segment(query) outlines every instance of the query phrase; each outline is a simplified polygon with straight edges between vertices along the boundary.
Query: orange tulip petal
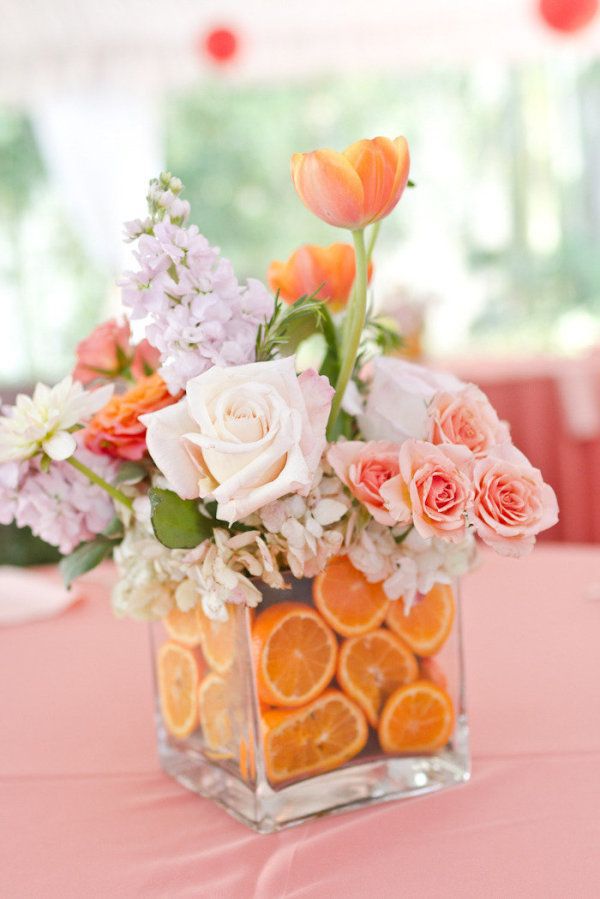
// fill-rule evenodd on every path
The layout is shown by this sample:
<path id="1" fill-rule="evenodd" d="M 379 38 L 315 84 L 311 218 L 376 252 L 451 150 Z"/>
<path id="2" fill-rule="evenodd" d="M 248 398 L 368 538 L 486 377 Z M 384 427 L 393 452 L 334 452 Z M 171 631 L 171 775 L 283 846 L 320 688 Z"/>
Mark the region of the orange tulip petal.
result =
<path id="1" fill-rule="evenodd" d="M 363 227 L 365 223 L 364 214 L 364 191 L 360 177 L 344 154 L 327 149 L 322 149 L 305 154 L 295 154 L 292 158 L 292 178 L 296 189 L 304 204 L 321 219 L 334 226 L 352 229 Z"/>
<path id="2" fill-rule="evenodd" d="M 405 138 L 401 136 L 397 138 L 393 141 L 396 157 L 396 169 L 392 189 L 388 201 L 380 213 L 379 217 L 382 218 L 388 215 L 393 209 L 401 197 L 407 184 L 409 175 L 410 163 L 410 157 L 408 144 Z"/>

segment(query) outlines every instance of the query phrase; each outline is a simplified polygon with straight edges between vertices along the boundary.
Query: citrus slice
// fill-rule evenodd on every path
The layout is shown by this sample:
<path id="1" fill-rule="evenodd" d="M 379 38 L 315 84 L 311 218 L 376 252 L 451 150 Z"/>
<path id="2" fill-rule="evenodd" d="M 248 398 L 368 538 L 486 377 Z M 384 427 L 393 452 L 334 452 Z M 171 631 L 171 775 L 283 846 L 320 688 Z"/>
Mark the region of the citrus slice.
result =
<path id="1" fill-rule="evenodd" d="M 157 676 L 163 721 L 169 733 L 178 738 L 188 737 L 198 725 L 198 713 L 197 690 L 201 669 L 201 661 L 197 652 L 176 642 L 166 642 L 159 648 L 157 656 Z"/>
<path id="2" fill-rule="evenodd" d="M 435 654 L 442 646 L 450 634 L 455 614 L 455 603 L 452 589 L 449 585 L 438 583 L 426 594 L 415 601 L 408 614 L 405 614 L 403 602 L 399 600 L 391 603 L 386 618 L 386 623 L 396 634 L 402 638 L 417 655 L 427 657 Z"/>
<path id="3" fill-rule="evenodd" d="M 328 623 L 338 634 L 348 637 L 364 634 L 379 627 L 383 622 L 390 603 L 384 592 L 381 583 L 369 583 L 361 571 L 356 570 L 346 555 L 334 558 L 313 581 L 313 597 L 315 605 Z"/>
<path id="4" fill-rule="evenodd" d="M 444 690 L 448 690 L 448 680 L 440 664 L 433 658 L 422 658 L 419 664 L 420 676 L 423 679 L 429 680 Z"/>
<path id="5" fill-rule="evenodd" d="M 385 629 L 381 628 L 367 634 L 345 640 L 340 650 L 337 671 L 338 682 L 346 694 L 356 701 L 365 713 L 370 724 L 376 728 L 382 707 L 389 696 L 399 687 L 416 680 L 419 671 L 417 660 L 409 648 L 395 634 Z"/>
<path id="6" fill-rule="evenodd" d="M 381 714 L 378 731 L 381 748 L 388 753 L 429 752 L 442 748 L 449 740 L 453 730 L 454 716 L 452 701 L 446 692 L 428 680 L 418 680 L 410 684 L 399 688 L 388 699 Z"/>
<path id="7" fill-rule="evenodd" d="M 171 639 L 187 647 L 196 647 L 200 645 L 202 637 L 202 633 L 196 610 L 196 607 L 186 612 L 181 612 L 178 607 L 174 607 L 163 621 L 164 626 Z"/>
<path id="8" fill-rule="evenodd" d="M 257 687 L 260 700 L 271 705 L 282 706 L 300 706 L 316 698 L 329 684 L 335 672 L 337 653 L 337 642 L 334 634 L 318 613 L 308 605 L 295 602 L 281 602 L 270 607 L 257 616 L 252 631 L 255 656 Z"/>
<path id="9" fill-rule="evenodd" d="M 333 769 L 348 762 L 364 748 L 368 735 L 368 726 L 364 715 L 359 706 L 337 689 L 328 689 L 319 697 L 300 709 L 274 709 L 264 712 L 262 718 L 265 729 L 265 751 L 267 775 L 271 782 L 276 783 L 293 778 L 311 775 Z"/>
<path id="10" fill-rule="evenodd" d="M 210 672 L 202 681 L 198 689 L 198 701 L 200 722 L 206 748 L 213 758 L 229 758 L 234 755 L 235 739 L 235 722 L 236 718 L 235 699 L 233 688 L 231 681 L 215 672 Z"/>
<path id="11" fill-rule="evenodd" d="M 235 657 L 237 609 L 229 605 L 227 621 L 211 620 L 204 612 L 201 606 L 195 608 L 201 636 L 201 643 L 206 662 L 213 670 L 222 675 L 227 673 L 231 668 Z"/>

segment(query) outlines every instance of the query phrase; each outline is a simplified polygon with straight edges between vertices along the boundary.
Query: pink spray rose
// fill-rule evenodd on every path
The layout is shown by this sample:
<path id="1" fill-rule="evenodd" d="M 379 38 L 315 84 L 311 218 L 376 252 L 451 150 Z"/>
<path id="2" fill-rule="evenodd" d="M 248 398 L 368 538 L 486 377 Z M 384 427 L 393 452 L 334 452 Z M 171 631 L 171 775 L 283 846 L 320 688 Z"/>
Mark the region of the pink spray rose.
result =
<path id="1" fill-rule="evenodd" d="M 187 382 L 185 397 L 177 404 L 140 417 L 147 430 L 147 447 L 154 461 L 176 492 L 183 498 L 209 498 L 217 500 L 217 517 L 230 523 L 245 517 L 286 494 L 293 493 L 307 495 L 326 444 L 325 431 L 333 394 L 329 381 L 310 369 L 296 376 L 293 356 L 288 358 L 229 367 L 214 366 Z"/>
<path id="2" fill-rule="evenodd" d="M 473 458 L 471 452 L 464 447 L 451 445 L 435 446 L 424 441 L 409 439 L 402 444 L 399 455 L 400 473 L 381 486 L 380 493 L 395 521 L 412 521 L 417 532 L 424 538 L 437 537 L 454 542 L 464 540 L 467 522 L 466 514 L 472 502 L 473 490 L 469 474 L 469 467 Z"/>
<path id="3" fill-rule="evenodd" d="M 473 470 L 475 493 L 471 516 L 473 523 L 480 538 L 501 555 L 520 557 L 529 553 L 535 544 L 535 536 L 540 532 L 554 525 L 558 519 L 558 506 L 554 490 L 545 483 L 539 470 L 533 467 L 524 455 L 511 444 L 493 447 L 486 457 L 476 460 Z"/>
<path id="4" fill-rule="evenodd" d="M 482 455 L 489 447 L 510 441 L 510 433 L 507 425 L 499 420 L 496 412 L 483 392 L 474 385 L 469 384 L 457 392 L 439 392 L 433 398 L 428 407 L 429 427 L 428 439 L 435 444 L 452 444 L 465 446 L 476 455 Z"/>
<path id="5" fill-rule="evenodd" d="M 382 485 L 399 474 L 399 445 L 384 441 L 363 442 L 359 441 L 348 441 L 330 445 L 327 456 L 329 462 L 340 479 L 357 499 L 366 507 L 376 521 L 383 525 L 392 526 L 397 522 L 386 507 L 380 492 Z"/>
<path id="6" fill-rule="evenodd" d="M 99 324 L 90 335 L 79 343 L 76 350 L 77 362 L 72 377 L 85 385 L 98 378 L 115 378 L 129 370 L 136 379 L 153 373 L 159 362 L 159 353 L 145 340 L 135 347 L 131 345 L 131 330 L 128 322 L 119 323 L 115 318 Z"/>

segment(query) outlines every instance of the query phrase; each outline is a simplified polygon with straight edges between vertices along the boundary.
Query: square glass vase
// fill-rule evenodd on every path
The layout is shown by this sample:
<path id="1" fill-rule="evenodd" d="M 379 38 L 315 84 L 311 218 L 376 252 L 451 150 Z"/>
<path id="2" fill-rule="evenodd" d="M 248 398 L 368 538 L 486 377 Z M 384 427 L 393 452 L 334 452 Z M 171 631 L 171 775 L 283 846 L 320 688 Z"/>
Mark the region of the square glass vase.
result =
<path id="1" fill-rule="evenodd" d="M 289 590 L 275 590 L 260 584 L 263 600 L 256 610 L 230 604 L 227 622 L 212 621 L 197 607 L 188 613 L 172 612 L 169 618 L 151 625 L 159 759 L 163 770 L 188 789 L 214 801 L 257 832 L 268 833 L 324 815 L 438 791 L 468 781 L 470 767 L 467 718 L 465 710 L 459 584 L 437 585 L 425 596 L 419 596 L 407 616 L 402 601 L 388 602 L 376 587 L 371 588 L 373 609 L 360 602 L 357 617 L 343 589 L 324 603 L 320 600 L 319 578 L 298 580 L 288 577 Z"/>

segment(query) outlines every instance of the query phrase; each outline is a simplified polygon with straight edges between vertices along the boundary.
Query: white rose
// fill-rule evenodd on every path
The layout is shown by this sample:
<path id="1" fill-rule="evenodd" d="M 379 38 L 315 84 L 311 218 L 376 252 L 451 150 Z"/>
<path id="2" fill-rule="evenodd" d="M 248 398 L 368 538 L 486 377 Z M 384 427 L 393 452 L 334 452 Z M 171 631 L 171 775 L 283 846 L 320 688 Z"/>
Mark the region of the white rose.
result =
<path id="1" fill-rule="evenodd" d="M 147 428 L 146 436 L 149 453 L 174 490 L 183 498 L 211 498 L 218 502 L 217 517 L 230 523 L 243 518 L 288 493 L 308 494 L 325 446 L 325 432 L 333 391 L 327 379 L 308 369 L 297 377 L 293 357 L 226 368 L 216 366 L 189 381 L 186 388 L 186 397 L 176 404 L 140 417 Z"/>
<path id="2" fill-rule="evenodd" d="M 395 358 L 377 357 L 373 363 L 373 374 L 364 411 L 359 417 L 359 424 L 365 439 L 394 441 L 400 443 L 409 438 L 426 439 L 429 428 L 427 409 L 433 397 L 440 391 L 455 392 L 466 386 L 453 375 L 432 371 L 424 367 Z"/>

